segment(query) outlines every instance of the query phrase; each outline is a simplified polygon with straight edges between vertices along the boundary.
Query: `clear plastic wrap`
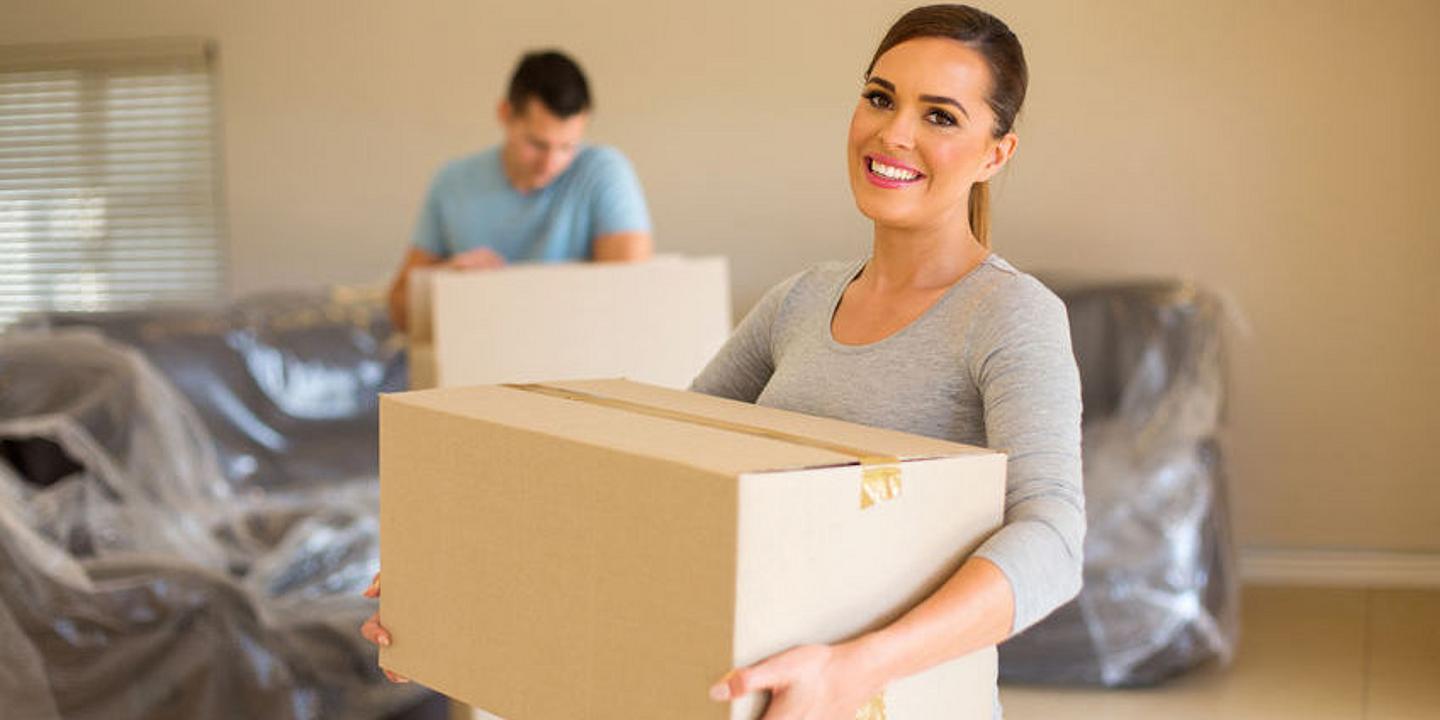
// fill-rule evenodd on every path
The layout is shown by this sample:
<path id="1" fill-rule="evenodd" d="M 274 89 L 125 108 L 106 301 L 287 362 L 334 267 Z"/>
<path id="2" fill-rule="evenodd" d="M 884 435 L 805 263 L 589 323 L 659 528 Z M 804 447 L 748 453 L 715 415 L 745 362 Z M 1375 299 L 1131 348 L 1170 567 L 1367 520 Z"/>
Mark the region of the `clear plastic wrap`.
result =
<path id="1" fill-rule="evenodd" d="M 113 553 L 173 556 L 219 572 L 225 568 L 226 555 L 212 535 L 216 512 L 232 499 L 231 487 L 221 479 L 208 438 L 185 402 L 133 351 L 107 342 L 91 333 L 7 336 L 0 343 L 0 435 L 5 459 L 39 487 L 24 496 L 35 527 L 77 558 L 104 557 Z"/>
<path id="2" fill-rule="evenodd" d="M 219 309 L 166 309 L 98 314 L 53 314 L 36 325 L 57 329 L 76 325 L 96 329 L 110 339 L 135 348 L 190 402 L 211 437 L 221 472 L 238 492 L 255 494 L 332 484 L 338 479 L 375 475 L 377 464 L 377 393 L 405 389 L 407 372 L 402 337 L 392 332 L 381 296 L 373 291 L 336 289 L 324 292 L 285 292 L 256 295 Z"/>
<path id="3" fill-rule="evenodd" d="M 1059 287 L 1068 308 L 1084 397 L 1083 448 L 1088 527 L 1085 548 L 1085 584 L 1077 599 L 1000 648 L 1000 673 L 1002 681 L 1127 686 L 1154 684 L 1213 658 L 1229 661 L 1238 639 L 1238 582 L 1217 436 L 1224 400 L 1220 302 L 1188 283 L 1158 283 Z"/>
<path id="4" fill-rule="evenodd" d="M 288 294 L 257 298 L 215 311 L 171 311 L 49 318 L 50 329 L 0 335 L 0 652 L 0 715 L 28 720 L 264 717 L 282 719 L 383 717 L 415 704 L 427 691 L 386 683 L 357 627 L 376 605 L 360 595 L 378 566 L 378 485 L 376 477 L 376 392 L 402 386 L 404 361 L 374 297 Z"/>

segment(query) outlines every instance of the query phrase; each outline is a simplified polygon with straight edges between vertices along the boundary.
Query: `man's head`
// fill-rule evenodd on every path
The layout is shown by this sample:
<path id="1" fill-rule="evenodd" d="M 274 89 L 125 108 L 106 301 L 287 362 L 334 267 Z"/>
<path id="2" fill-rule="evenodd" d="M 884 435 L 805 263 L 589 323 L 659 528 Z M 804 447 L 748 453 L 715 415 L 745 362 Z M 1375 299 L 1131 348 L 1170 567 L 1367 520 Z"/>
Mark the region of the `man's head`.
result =
<path id="1" fill-rule="evenodd" d="M 566 169 L 577 153 L 588 119 L 591 102 L 587 81 L 579 66 L 567 56 L 555 51 L 527 53 L 515 68 L 506 97 L 499 105 L 499 118 L 505 132 L 504 155 L 505 172 L 512 185 L 521 192 L 530 192 L 546 186 Z"/>

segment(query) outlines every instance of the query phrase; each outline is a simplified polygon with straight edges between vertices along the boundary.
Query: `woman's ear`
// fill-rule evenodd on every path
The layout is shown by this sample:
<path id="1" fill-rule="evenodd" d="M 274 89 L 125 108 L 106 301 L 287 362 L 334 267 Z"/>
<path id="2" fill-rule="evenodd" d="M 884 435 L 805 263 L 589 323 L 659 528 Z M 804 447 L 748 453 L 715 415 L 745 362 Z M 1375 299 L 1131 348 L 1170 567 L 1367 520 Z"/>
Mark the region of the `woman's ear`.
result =
<path id="1" fill-rule="evenodd" d="M 994 141 L 988 151 L 985 163 L 982 166 L 976 180 L 978 182 L 988 181 L 1003 168 L 1016 151 L 1018 146 L 1018 136 L 1012 132 Z"/>

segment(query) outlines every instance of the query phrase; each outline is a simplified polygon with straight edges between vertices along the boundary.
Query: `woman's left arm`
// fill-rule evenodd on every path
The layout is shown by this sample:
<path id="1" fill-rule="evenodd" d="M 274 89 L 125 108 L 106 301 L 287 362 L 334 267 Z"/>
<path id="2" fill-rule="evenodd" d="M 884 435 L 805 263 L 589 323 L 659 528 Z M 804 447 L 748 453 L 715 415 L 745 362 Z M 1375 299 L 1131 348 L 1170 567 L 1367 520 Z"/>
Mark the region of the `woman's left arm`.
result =
<path id="1" fill-rule="evenodd" d="M 965 341 L 973 359 L 969 370 L 983 397 L 987 444 L 1008 454 L 1005 523 L 938 590 L 892 624 L 844 643 L 798 647 L 731 673 L 711 688 L 712 699 L 726 700 L 764 689 L 773 692 L 765 720 L 800 718 L 852 718 L 859 707 L 893 681 L 1000 642 L 1039 620 L 1079 591 L 1085 520 L 1080 467 L 1080 389 L 1063 303 L 1029 276 L 1021 276 L 988 299 Z"/>

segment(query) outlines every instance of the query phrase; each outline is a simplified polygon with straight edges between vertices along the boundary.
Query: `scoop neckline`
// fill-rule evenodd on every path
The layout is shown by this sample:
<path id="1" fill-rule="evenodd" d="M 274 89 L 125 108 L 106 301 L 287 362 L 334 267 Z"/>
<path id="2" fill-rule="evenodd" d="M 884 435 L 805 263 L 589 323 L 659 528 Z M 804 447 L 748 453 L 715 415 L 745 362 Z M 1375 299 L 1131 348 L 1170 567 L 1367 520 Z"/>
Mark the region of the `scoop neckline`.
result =
<path id="1" fill-rule="evenodd" d="M 846 289 L 857 279 L 874 256 L 867 256 L 856 261 L 833 290 L 828 306 L 829 310 L 823 318 L 826 343 L 829 348 L 835 351 L 850 353 L 865 352 L 878 349 L 902 337 L 936 313 L 938 309 L 957 293 L 958 289 L 969 282 L 982 267 L 992 265 L 999 260 L 995 252 L 989 252 L 981 261 L 950 285 L 941 296 L 922 313 L 910 322 L 888 335 L 873 342 L 861 344 L 847 344 L 836 340 L 833 331 L 833 322 Z"/>

